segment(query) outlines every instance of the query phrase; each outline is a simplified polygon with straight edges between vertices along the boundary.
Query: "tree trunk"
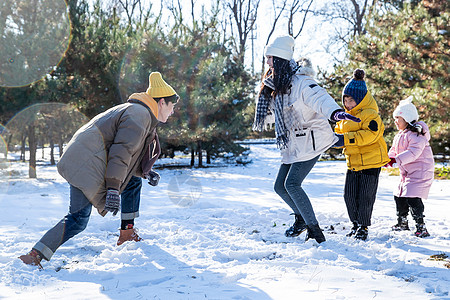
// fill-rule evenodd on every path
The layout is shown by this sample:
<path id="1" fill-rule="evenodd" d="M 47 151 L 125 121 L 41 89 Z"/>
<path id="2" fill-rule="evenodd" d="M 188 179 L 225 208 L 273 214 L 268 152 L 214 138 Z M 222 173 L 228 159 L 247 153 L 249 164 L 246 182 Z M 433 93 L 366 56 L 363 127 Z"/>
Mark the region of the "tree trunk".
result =
<path id="1" fill-rule="evenodd" d="M 211 164 L 211 155 L 209 151 L 207 151 L 206 154 L 206 162 L 207 164 Z"/>
<path id="2" fill-rule="evenodd" d="M 191 159 L 190 166 L 193 167 L 195 162 L 195 151 L 194 147 L 191 147 Z"/>
<path id="3" fill-rule="evenodd" d="M 26 139 L 26 135 L 22 136 L 21 153 L 20 160 L 23 162 L 25 162 L 26 158 L 25 159 Z"/>
<path id="4" fill-rule="evenodd" d="M 54 153 L 54 144 L 53 139 L 50 139 L 50 161 L 51 165 L 55 165 L 56 163 L 55 164 Z"/>
<path id="5" fill-rule="evenodd" d="M 29 178 L 35 178 L 37 177 L 36 170 L 36 163 L 37 143 L 35 134 L 35 130 L 33 126 L 28 127 L 28 140 L 30 156 L 29 165 Z"/>
<path id="6" fill-rule="evenodd" d="M 61 157 L 63 153 L 63 140 L 61 136 L 60 136 L 58 145 L 59 149 L 59 157 Z"/>
<path id="7" fill-rule="evenodd" d="M 198 141 L 197 143 L 198 159 L 199 160 L 198 163 L 198 167 L 203 167 L 203 164 L 202 159 L 203 161 L 202 148 L 201 141 Z"/>

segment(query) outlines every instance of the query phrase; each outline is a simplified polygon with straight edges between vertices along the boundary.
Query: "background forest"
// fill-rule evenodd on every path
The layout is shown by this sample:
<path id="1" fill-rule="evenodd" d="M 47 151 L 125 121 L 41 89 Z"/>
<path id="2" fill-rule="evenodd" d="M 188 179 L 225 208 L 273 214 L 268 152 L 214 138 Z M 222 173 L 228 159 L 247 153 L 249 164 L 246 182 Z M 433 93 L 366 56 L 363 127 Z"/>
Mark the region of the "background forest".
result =
<path id="1" fill-rule="evenodd" d="M 173 156 L 175 151 L 182 150 L 191 155 L 191 167 L 197 155 L 198 166 L 203 166 L 203 152 L 207 161 L 225 153 L 241 154 L 244 148 L 235 142 L 251 137 L 263 137 L 251 132 L 258 82 L 264 69 L 264 57 L 255 57 L 253 50 L 257 20 L 263 20 L 270 28 L 264 35 L 263 47 L 276 34 L 290 34 L 299 41 L 303 38 L 305 24 L 311 22 L 331 24 L 332 28 L 327 47 L 336 58 L 332 67 L 318 70 L 317 79 L 339 103 L 342 89 L 356 67 L 365 69 L 367 85 L 379 104 L 381 116 L 386 126 L 385 136 L 389 145 L 395 133 L 392 112 L 399 101 L 412 94 L 421 117 L 431 128 L 433 153 L 448 155 L 450 134 L 449 117 L 450 96 L 449 85 L 450 57 L 449 32 L 450 14 L 448 0 L 420 1 L 370 0 L 323 0 L 320 5 L 313 0 L 273 0 L 270 12 L 261 10 L 260 0 L 229 0 L 212 2 L 206 7 L 192 0 L 187 10 L 178 2 L 162 1 L 158 7 L 135 0 L 89 1 L 85 0 L 33 1 L 3 0 L 0 4 L 0 138 L 0 155 L 8 149 L 22 149 L 24 160 L 26 147 L 30 150 L 30 177 L 35 177 L 37 147 L 59 145 L 59 153 L 77 129 L 90 118 L 114 105 L 125 102 L 130 93 L 144 91 L 148 88 L 148 76 L 151 71 L 159 71 L 181 96 L 179 108 L 169 122 L 158 127 L 164 156 Z"/>

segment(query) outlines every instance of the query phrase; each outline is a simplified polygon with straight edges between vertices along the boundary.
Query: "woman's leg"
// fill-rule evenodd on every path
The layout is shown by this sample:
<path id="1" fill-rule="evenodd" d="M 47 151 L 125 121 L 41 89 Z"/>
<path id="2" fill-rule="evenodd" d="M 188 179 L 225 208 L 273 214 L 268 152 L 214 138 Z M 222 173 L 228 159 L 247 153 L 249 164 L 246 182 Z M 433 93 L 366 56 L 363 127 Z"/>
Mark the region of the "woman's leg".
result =
<path id="1" fill-rule="evenodd" d="M 302 217 L 307 225 L 317 225 L 318 223 L 312 206 L 309 198 L 301 186 L 303 181 L 308 174 L 316 163 L 320 156 L 318 156 L 308 161 L 298 162 L 292 164 L 285 181 L 285 187 L 287 192 L 295 206 L 300 213 Z"/>
<path id="2" fill-rule="evenodd" d="M 282 164 L 279 169 L 277 177 L 274 185 L 274 189 L 277 194 L 285 201 L 294 212 L 295 214 L 300 215 L 300 212 L 288 193 L 285 187 L 285 183 L 287 175 L 288 174 L 291 167 L 291 164 Z"/>

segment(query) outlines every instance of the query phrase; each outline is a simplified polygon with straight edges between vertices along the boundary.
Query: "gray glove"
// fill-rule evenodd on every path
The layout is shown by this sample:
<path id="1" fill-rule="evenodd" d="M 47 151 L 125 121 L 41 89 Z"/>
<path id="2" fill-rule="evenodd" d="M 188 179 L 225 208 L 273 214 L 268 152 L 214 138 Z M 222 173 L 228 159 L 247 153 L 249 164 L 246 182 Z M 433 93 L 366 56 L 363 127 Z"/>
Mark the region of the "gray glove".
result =
<path id="1" fill-rule="evenodd" d="M 120 205 L 120 200 L 119 191 L 118 191 L 114 189 L 111 189 L 107 190 L 107 191 L 105 207 L 105 210 L 113 213 L 113 217 L 114 216 L 118 213 Z"/>
<path id="2" fill-rule="evenodd" d="M 160 176 L 157 172 L 153 171 L 150 171 L 147 177 L 148 181 L 148 184 L 153 186 L 157 186 L 159 182 L 160 178 Z"/>

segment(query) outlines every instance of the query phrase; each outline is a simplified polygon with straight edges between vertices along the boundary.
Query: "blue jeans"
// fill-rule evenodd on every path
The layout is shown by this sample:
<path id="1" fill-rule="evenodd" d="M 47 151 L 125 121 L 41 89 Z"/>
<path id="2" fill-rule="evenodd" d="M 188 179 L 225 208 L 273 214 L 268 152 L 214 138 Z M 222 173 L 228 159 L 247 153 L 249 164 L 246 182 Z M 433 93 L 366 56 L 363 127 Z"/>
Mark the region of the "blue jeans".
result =
<path id="1" fill-rule="evenodd" d="M 141 189 L 142 185 L 142 180 L 140 177 L 132 176 L 126 187 L 121 194 L 121 220 L 133 220 L 139 216 L 140 196 Z"/>
<path id="2" fill-rule="evenodd" d="M 56 250 L 69 239 L 81 232 L 85 229 L 88 223 L 92 209 L 92 205 L 80 189 L 70 185 L 70 198 L 69 213 L 43 236 L 36 244 L 33 248 L 41 253 L 46 260 L 50 260 Z M 121 195 L 121 199 L 122 219 L 128 220 L 133 219 L 139 215 L 140 191 L 142 184 L 141 178 L 133 176 Z"/>
<path id="3" fill-rule="evenodd" d="M 317 225 L 318 223 L 311 203 L 307 195 L 301 185 L 304 180 L 320 157 L 318 156 L 308 161 L 298 162 L 291 164 L 283 164 L 281 165 L 275 182 L 274 189 L 277 194 L 291 207 L 295 214 L 301 215 L 307 225 Z"/>

